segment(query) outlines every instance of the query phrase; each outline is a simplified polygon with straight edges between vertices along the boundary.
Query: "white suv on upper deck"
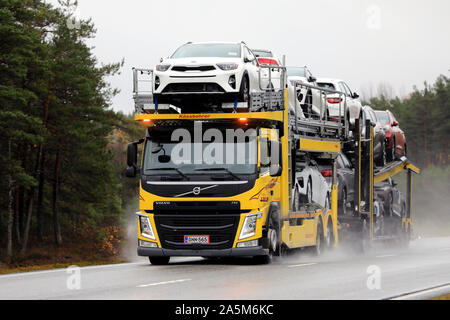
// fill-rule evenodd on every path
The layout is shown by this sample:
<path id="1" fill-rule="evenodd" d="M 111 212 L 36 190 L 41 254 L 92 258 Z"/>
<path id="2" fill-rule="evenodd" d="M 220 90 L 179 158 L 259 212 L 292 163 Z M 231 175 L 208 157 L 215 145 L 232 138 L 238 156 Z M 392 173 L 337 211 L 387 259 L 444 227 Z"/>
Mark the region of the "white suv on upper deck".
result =
<path id="1" fill-rule="evenodd" d="M 244 42 L 203 42 L 201 43 L 187 43 L 178 48 L 170 57 L 164 59 L 155 67 L 153 75 L 153 94 L 155 104 L 171 104 L 181 108 L 209 104 L 216 105 L 225 102 L 249 102 L 251 91 L 259 91 L 259 67 L 255 56 Z"/>

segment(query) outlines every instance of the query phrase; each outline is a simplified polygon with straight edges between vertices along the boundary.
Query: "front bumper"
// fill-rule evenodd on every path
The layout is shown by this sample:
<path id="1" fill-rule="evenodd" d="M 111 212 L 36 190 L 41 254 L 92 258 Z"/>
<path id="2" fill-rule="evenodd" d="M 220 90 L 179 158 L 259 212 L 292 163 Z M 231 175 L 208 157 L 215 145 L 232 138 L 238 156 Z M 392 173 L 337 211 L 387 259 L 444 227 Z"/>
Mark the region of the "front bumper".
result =
<path id="1" fill-rule="evenodd" d="M 149 257 L 166 256 L 170 257 L 173 256 L 197 256 L 220 257 L 227 257 L 250 256 L 254 256 L 269 255 L 269 249 L 265 249 L 261 246 L 246 248 L 236 248 L 216 250 L 212 249 L 193 249 L 189 250 L 185 249 L 176 250 L 159 248 L 152 248 L 142 247 L 138 246 L 137 251 L 138 256 L 151 256 Z"/>
<path id="2" fill-rule="evenodd" d="M 157 88 L 153 87 L 153 93 L 156 94 L 170 95 L 172 93 L 166 93 L 165 91 L 166 87 L 170 84 L 199 83 L 207 83 L 216 84 L 222 88 L 225 93 L 238 93 L 243 74 L 241 68 L 230 71 L 225 71 L 217 70 L 192 74 L 184 72 L 169 71 L 163 72 L 155 72 L 154 77 L 159 77 L 160 84 Z M 235 75 L 236 84 L 235 88 L 231 87 L 229 83 L 230 76 Z M 194 92 L 187 92 L 190 94 L 194 94 Z M 155 84 L 155 78 L 152 83 Z M 198 92 L 201 93 L 205 92 Z"/>

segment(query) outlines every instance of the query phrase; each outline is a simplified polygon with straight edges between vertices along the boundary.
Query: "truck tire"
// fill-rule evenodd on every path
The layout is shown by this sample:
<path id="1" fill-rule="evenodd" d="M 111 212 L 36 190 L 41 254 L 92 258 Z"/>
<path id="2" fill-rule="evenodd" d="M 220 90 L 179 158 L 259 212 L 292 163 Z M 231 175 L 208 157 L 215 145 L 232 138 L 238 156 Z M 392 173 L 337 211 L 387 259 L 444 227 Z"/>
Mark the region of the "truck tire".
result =
<path id="1" fill-rule="evenodd" d="M 322 220 L 319 216 L 319 222 L 317 226 L 316 240 L 316 244 L 312 249 L 312 251 L 313 255 L 318 256 L 320 256 L 323 252 L 326 245 L 325 239 L 324 237 Z"/>
<path id="2" fill-rule="evenodd" d="M 254 258 L 255 262 L 259 264 L 267 264 L 272 262 L 273 258 L 281 256 L 281 248 L 280 243 L 281 237 L 281 233 L 279 221 L 279 211 L 276 209 L 271 209 L 274 210 L 270 212 L 270 215 L 268 227 L 268 232 L 267 236 L 269 241 L 269 255 L 255 256 Z"/>
<path id="3" fill-rule="evenodd" d="M 330 251 L 334 248 L 334 231 L 333 226 L 332 219 L 333 218 L 329 217 L 327 227 L 326 244 L 326 248 L 329 252 Z"/>
<path id="4" fill-rule="evenodd" d="M 165 256 L 163 257 L 149 257 L 149 260 L 152 265 L 167 265 L 169 263 L 170 259 L 170 257 L 165 257 Z"/>

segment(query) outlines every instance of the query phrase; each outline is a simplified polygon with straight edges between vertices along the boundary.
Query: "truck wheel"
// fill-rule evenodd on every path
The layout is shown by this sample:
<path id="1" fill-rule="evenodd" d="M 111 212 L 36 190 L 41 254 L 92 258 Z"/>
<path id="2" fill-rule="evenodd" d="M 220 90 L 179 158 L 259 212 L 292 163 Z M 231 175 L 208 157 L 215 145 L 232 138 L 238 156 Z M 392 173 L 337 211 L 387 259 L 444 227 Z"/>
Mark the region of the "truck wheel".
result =
<path id="1" fill-rule="evenodd" d="M 314 255 L 319 256 L 323 253 L 325 244 L 325 240 L 323 232 L 323 225 L 321 219 L 322 218 L 319 218 L 319 222 L 317 226 L 316 243 L 317 244 L 313 247 L 313 251 L 312 251 Z"/>
<path id="2" fill-rule="evenodd" d="M 281 256 L 280 241 L 281 238 L 279 222 L 279 211 L 274 211 L 270 213 L 270 218 L 267 237 L 269 241 L 269 254 L 261 256 L 255 256 L 254 259 L 255 262 L 261 264 L 267 264 L 272 262 L 274 257 L 278 257 Z"/>
<path id="3" fill-rule="evenodd" d="M 152 265 L 167 265 L 169 263 L 170 259 L 170 257 L 149 257 L 149 260 Z"/>
<path id="4" fill-rule="evenodd" d="M 328 220 L 327 228 L 326 245 L 326 249 L 330 251 L 334 248 L 334 234 L 333 225 L 331 217 Z"/>

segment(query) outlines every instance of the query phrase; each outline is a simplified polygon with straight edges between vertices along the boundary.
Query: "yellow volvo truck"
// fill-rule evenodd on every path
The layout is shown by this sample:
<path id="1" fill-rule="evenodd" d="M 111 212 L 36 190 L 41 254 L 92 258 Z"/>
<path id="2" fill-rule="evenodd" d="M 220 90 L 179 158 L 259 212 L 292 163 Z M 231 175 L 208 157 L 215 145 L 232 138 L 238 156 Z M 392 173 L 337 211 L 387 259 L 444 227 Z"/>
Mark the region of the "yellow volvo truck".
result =
<path id="1" fill-rule="evenodd" d="M 138 256 L 148 256 L 152 264 L 167 264 L 172 256 L 200 256 L 205 257 L 252 256 L 265 263 L 291 249 L 310 247 L 319 255 L 325 247 L 338 246 L 338 234 L 343 227 L 338 220 L 338 201 L 335 159 L 350 140 L 348 124 L 343 120 L 338 122 L 304 115 L 297 104 L 299 100 L 291 98 L 298 88 L 293 87 L 285 80 L 284 67 L 280 67 L 283 81 L 279 91 L 273 90 L 253 95 L 245 113 L 235 105 L 231 112 L 211 112 L 188 114 L 168 108 L 160 110 L 152 102 L 151 94 L 138 90 L 138 74 L 150 74 L 152 70 L 134 69 L 134 97 L 136 105 L 135 119 L 146 126 L 146 137 L 129 145 L 127 155 L 127 177 L 140 176 L 140 209 L 138 213 Z M 319 157 L 330 162 L 333 178 L 329 190 L 330 206 L 324 206 L 304 200 L 295 206 L 295 188 L 297 181 L 297 160 L 304 157 L 311 158 Z M 357 219 L 373 223 L 373 209 L 371 205 L 366 216 L 362 209 Z M 142 154 L 138 163 L 138 145 L 142 145 Z M 361 155 L 360 144 L 356 143 L 357 154 Z M 371 172 L 373 177 L 367 181 L 373 185 L 375 172 Z M 359 191 L 364 183 L 359 179 Z M 358 176 L 363 171 L 359 167 Z M 359 195 L 358 206 L 362 199 Z M 342 110 L 345 115 L 345 103 Z"/>

